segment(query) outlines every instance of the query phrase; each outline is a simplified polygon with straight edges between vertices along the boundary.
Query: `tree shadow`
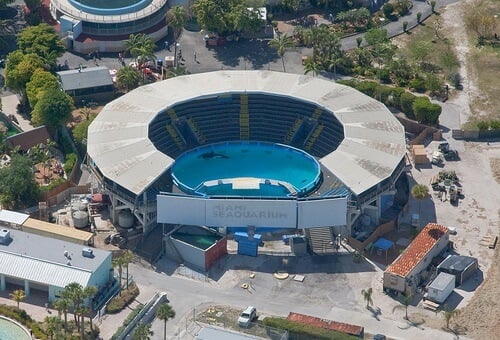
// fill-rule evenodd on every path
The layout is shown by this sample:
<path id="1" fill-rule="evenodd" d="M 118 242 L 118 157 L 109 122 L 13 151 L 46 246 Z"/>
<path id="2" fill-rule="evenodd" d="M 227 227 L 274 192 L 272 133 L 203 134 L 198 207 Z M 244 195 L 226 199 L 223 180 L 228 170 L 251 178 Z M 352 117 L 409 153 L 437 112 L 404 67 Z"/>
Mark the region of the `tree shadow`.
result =
<path id="1" fill-rule="evenodd" d="M 380 307 L 377 306 L 377 307 L 368 306 L 368 310 L 371 312 L 373 319 L 374 317 L 377 321 L 381 321 L 380 320 L 379 316 L 382 315 Z"/>
<path id="2" fill-rule="evenodd" d="M 425 320 L 422 318 L 420 321 L 412 320 L 410 315 L 409 318 L 405 320 L 407 324 L 406 327 L 397 326 L 399 327 L 397 328 L 404 329 L 409 329 L 413 327 L 418 329 L 422 330 L 425 328 L 420 326 L 424 324 L 425 324 Z"/>

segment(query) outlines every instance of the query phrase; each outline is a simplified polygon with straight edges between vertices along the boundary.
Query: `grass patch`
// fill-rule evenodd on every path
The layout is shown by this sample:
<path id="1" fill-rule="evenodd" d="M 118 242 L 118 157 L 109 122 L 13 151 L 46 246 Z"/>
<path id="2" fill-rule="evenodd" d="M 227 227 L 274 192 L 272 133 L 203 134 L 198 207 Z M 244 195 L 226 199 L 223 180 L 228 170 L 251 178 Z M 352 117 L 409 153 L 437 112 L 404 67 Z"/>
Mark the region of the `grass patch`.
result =
<path id="1" fill-rule="evenodd" d="M 326 339 L 345 340 L 358 339 L 360 338 L 351 335 L 310 325 L 296 322 L 281 318 L 275 317 L 266 317 L 263 321 L 264 325 L 274 328 L 287 330 L 290 332 L 291 338 L 296 339 Z"/>
<path id="2" fill-rule="evenodd" d="M 114 297 L 110 302 L 106 308 L 106 312 L 110 314 L 116 314 L 122 310 L 128 305 L 135 300 L 135 299 L 139 294 L 139 290 L 136 284 L 132 282 L 127 289 L 122 290 L 121 294 Z"/>

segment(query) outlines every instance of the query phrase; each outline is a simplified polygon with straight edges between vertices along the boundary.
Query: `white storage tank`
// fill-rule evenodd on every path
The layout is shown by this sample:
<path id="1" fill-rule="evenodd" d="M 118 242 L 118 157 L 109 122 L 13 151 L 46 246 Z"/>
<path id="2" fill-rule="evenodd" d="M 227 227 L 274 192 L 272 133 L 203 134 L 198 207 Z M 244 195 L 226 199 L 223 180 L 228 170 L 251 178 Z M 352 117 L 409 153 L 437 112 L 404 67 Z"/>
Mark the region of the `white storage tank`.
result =
<path id="1" fill-rule="evenodd" d="M 85 228 L 88 226 L 89 222 L 89 217 L 87 212 L 79 210 L 76 210 L 72 215 L 73 221 L 75 228 L 82 229 L 80 228 Z"/>
<path id="2" fill-rule="evenodd" d="M 118 215 L 118 223 L 121 228 L 123 228 L 128 229 L 133 227 L 134 225 L 134 217 L 130 211 L 126 210 L 122 210 Z"/>

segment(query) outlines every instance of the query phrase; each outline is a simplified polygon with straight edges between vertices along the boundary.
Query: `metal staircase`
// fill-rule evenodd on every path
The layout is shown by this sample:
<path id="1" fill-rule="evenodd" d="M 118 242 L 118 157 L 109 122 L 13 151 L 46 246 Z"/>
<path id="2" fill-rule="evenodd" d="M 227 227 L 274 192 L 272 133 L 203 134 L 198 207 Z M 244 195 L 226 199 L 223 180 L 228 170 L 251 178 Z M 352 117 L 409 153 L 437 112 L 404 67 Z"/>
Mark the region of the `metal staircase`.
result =
<path id="1" fill-rule="evenodd" d="M 305 229 L 305 233 L 307 237 L 308 241 L 309 248 L 313 253 L 318 254 L 330 254 L 336 252 L 335 247 L 335 239 L 334 234 L 333 227 L 317 227 L 315 228 L 309 228 Z"/>

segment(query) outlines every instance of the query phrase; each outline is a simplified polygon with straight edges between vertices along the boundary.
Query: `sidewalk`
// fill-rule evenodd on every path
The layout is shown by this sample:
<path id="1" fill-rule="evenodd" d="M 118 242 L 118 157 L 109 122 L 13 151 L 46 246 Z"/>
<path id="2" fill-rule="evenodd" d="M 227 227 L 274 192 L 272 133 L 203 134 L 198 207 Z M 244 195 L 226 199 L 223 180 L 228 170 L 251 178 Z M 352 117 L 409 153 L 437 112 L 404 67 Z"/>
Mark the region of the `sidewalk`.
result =
<path id="1" fill-rule="evenodd" d="M 29 131 L 35 128 L 31 125 L 31 122 L 21 115 L 17 113 L 17 106 L 19 102 L 18 96 L 14 94 L 8 94 L 8 95 L 1 97 L 2 108 L 2 112 L 7 116 L 11 115 L 11 114 L 15 116 L 18 122 L 18 127 L 20 127 L 22 131 Z"/>

